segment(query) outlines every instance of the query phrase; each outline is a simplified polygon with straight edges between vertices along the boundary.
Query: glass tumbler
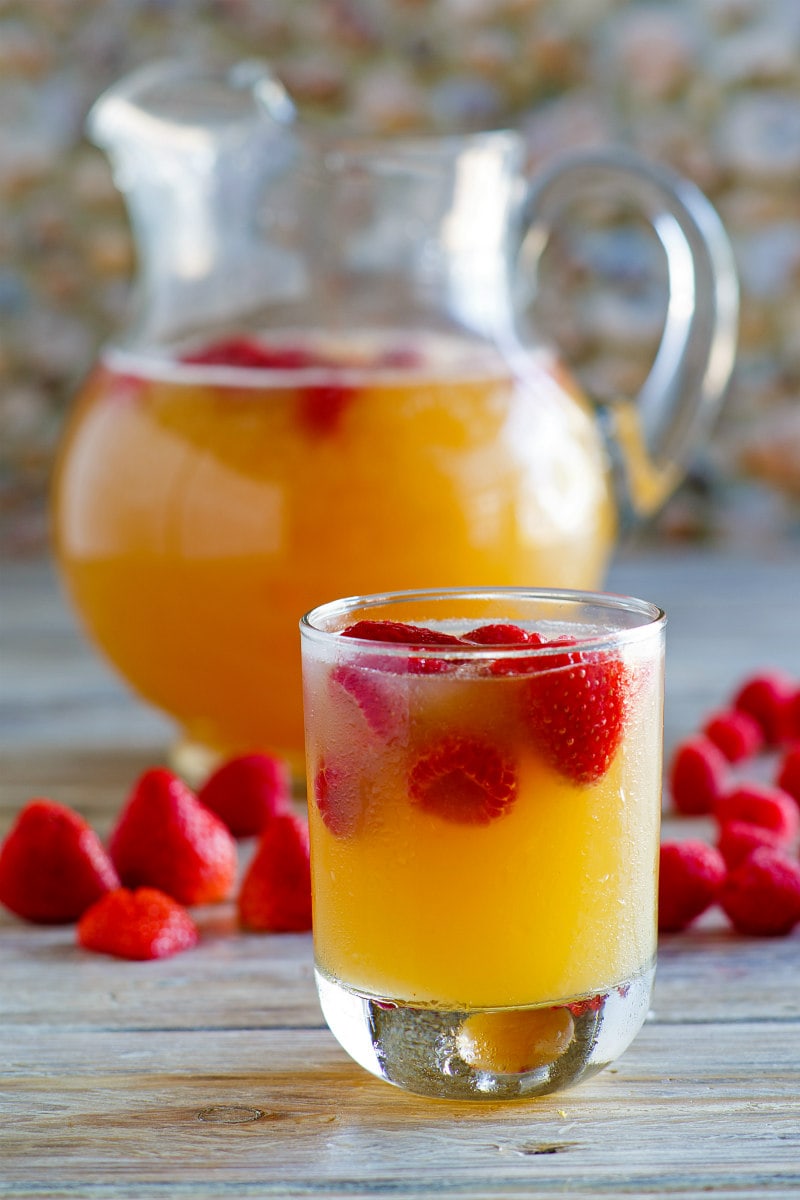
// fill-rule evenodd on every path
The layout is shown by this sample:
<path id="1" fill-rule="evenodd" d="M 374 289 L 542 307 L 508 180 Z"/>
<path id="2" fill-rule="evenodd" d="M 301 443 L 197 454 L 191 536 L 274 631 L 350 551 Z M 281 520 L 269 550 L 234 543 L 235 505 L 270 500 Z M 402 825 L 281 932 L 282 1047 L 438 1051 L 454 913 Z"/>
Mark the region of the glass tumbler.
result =
<path id="1" fill-rule="evenodd" d="M 662 768 L 664 613 L 641 599 L 592 593 L 508 588 L 409 592 L 344 599 L 317 607 L 301 621 L 317 986 L 326 1022 L 345 1050 L 367 1070 L 415 1093 L 450 1099 L 521 1099 L 568 1087 L 612 1062 L 629 1046 L 647 1014 L 655 965 L 657 876 Z"/>

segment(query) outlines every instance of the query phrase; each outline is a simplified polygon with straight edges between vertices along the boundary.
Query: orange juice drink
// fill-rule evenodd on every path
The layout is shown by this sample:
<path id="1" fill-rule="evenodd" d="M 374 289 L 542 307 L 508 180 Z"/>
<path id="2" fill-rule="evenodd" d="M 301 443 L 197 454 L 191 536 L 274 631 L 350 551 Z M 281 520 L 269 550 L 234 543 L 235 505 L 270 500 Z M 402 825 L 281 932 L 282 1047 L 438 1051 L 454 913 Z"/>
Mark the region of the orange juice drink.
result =
<path id="1" fill-rule="evenodd" d="M 663 614 L 645 602 L 589 594 L 509 591 L 420 593 L 328 604 L 309 614 L 302 626 L 317 981 L 326 1019 L 347 1050 L 368 1069 L 414 1091 L 442 1096 L 489 1097 L 532 1095 L 562 1087 L 607 1064 L 632 1040 L 647 1011 L 656 945 L 656 885 L 661 779 Z"/>
<path id="2" fill-rule="evenodd" d="M 499 362 L 453 340 L 385 338 L 372 342 L 300 343 L 288 335 L 272 342 L 236 338 L 171 358 L 145 360 L 111 351 L 89 381 L 68 423 L 55 481 L 54 544 L 66 586 L 91 637 L 130 684 L 146 699 L 176 718 L 187 740 L 224 755 L 263 747 L 302 764 L 303 742 L 301 686 L 296 640 L 297 617 L 327 596 L 436 585 L 544 583 L 560 586 L 594 586 L 603 573 L 615 532 L 604 453 L 586 404 L 552 363 L 530 357 L 518 378 Z"/>

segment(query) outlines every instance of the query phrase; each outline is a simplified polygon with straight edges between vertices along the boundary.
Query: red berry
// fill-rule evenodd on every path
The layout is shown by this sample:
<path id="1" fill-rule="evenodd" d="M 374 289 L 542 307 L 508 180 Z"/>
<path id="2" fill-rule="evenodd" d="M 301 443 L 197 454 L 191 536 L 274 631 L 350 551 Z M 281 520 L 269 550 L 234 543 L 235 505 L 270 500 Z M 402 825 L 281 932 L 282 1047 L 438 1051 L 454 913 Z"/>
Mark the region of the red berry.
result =
<path id="1" fill-rule="evenodd" d="M 776 779 L 776 785 L 792 797 L 800 805 L 800 743 L 788 749 L 780 764 Z"/>
<path id="2" fill-rule="evenodd" d="M 769 828 L 743 821 L 726 821 L 721 827 L 717 841 L 717 846 L 729 869 L 735 868 L 749 856 L 754 850 L 765 846 L 775 849 L 781 848 L 784 844 L 781 836 Z"/>
<path id="3" fill-rule="evenodd" d="M 738 867 L 729 874 L 720 889 L 719 902 L 737 932 L 754 936 L 781 936 L 789 933 L 800 920 L 800 865 L 782 852 L 767 847 L 756 850 Z"/>
<path id="4" fill-rule="evenodd" d="M 784 843 L 791 842 L 800 830 L 800 810 L 794 800 L 786 793 L 777 788 L 755 783 L 746 783 L 718 798 L 713 812 L 720 826 L 732 821 L 739 821 L 762 826 L 772 831 L 780 837 Z"/>
<path id="5" fill-rule="evenodd" d="M 0 903 L 18 916 L 33 923 L 58 924 L 73 922 L 103 894 L 119 885 L 117 874 L 97 835 L 84 819 L 67 807 L 45 799 L 34 799 L 24 806 L 0 848 Z"/>
<path id="6" fill-rule="evenodd" d="M 527 709 L 531 734 L 544 754 L 562 775 L 579 784 L 590 784 L 600 779 L 607 771 L 622 740 L 627 714 L 629 682 L 624 663 L 613 657 L 571 649 L 561 655 L 532 658 L 528 668 L 534 671 L 527 688 Z M 575 645 L 565 640 L 551 645 Z"/>
<path id="7" fill-rule="evenodd" d="M 305 822 L 293 814 L 285 813 L 275 817 L 266 828 L 245 874 L 238 899 L 239 921 L 243 928 L 263 932 L 303 932 L 311 929 L 312 912 L 308 830 Z"/>
<path id="8" fill-rule="evenodd" d="M 498 623 L 480 626 L 463 635 L 461 640 L 467 643 L 492 646 L 510 645 L 517 646 L 529 644 L 531 639 L 529 633 L 517 625 Z M 537 644 L 542 640 L 537 636 Z"/>
<path id="9" fill-rule="evenodd" d="M 258 835 L 273 816 L 287 809 L 290 801 L 290 778 L 288 766 L 283 760 L 263 753 L 254 753 L 229 759 L 214 771 L 199 790 L 198 799 L 224 822 L 235 838 L 244 838 Z"/>
<path id="10" fill-rule="evenodd" d="M 184 908 L 172 898 L 157 889 L 143 887 L 133 891 L 123 888 L 110 891 L 85 912 L 78 923 L 77 938 L 80 945 L 89 950 L 131 960 L 148 960 L 166 957 L 191 948 L 197 944 L 198 934 L 195 924 Z"/>
<path id="11" fill-rule="evenodd" d="M 331 833 L 338 837 L 346 837 L 352 835 L 358 826 L 362 807 L 361 794 L 358 782 L 353 773 L 337 764 L 328 763 L 320 766 L 314 777 L 312 792 L 312 797 L 324 823 Z"/>
<path id="12" fill-rule="evenodd" d="M 251 369 L 295 370 L 317 365 L 318 359 L 304 347 L 291 345 L 271 346 L 246 336 L 237 336 L 215 342 L 182 356 L 181 362 L 190 364 L 228 366 Z"/>
<path id="13" fill-rule="evenodd" d="M 726 873 L 725 863 L 718 850 L 700 841 L 663 842 L 660 849 L 658 927 L 661 932 L 676 932 L 685 928 L 713 904 Z"/>
<path id="14" fill-rule="evenodd" d="M 346 627 L 341 636 L 391 644 L 406 645 L 414 647 L 437 646 L 463 646 L 461 639 L 436 629 L 390 620 L 376 620 L 364 619 Z M 372 665 L 394 673 L 427 674 L 450 671 L 454 664 L 445 659 L 430 657 L 421 658 L 410 657 L 406 659 L 396 658 L 375 659 Z"/>
<path id="15" fill-rule="evenodd" d="M 129 887 L 152 887 L 165 892 L 181 903 L 191 905 L 215 902 L 229 898 L 235 885 L 237 862 L 236 844 L 225 824 L 202 804 L 182 780 L 166 769 L 156 768 L 145 772 L 136 783 L 112 833 L 109 844 L 110 855 L 124 884 Z"/>
<path id="16" fill-rule="evenodd" d="M 701 815 L 711 813 L 727 785 L 729 769 L 728 761 L 716 745 L 703 736 L 697 736 L 685 740 L 677 746 L 672 757 L 669 773 L 669 785 L 674 811 L 688 816 Z"/>
<path id="17" fill-rule="evenodd" d="M 784 721 L 786 740 L 791 741 L 800 741 L 800 690 L 795 690 L 790 698 L 787 702 L 784 711 Z"/>
<path id="18" fill-rule="evenodd" d="M 772 746 L 780 744 L 788 734 L 788 708 L 796 689 L 796 684 L 788 677 L 778 670 L 754 676 L 746 680 L 734 697 L 733 707 L 747 713 L 755 719 L 761 727 L 766 744 Z"/>
<path id="19" fill-rule="evenodd" d="M 397 729 L 399 719 L 397 697 L 389 682 L 373 673 L 359 667 L 340 664 L 332 669 L 330 678 L 333 685 L 340 687 L 357 706 L 370 730 L 381 740 L 387 740 Z"/>
<path id="20" fill-rule="evenodd" d="M 354 387 L 330 383 L 321 383 L 307 386 L 298 392 L 298 418 L 301 425 L 310 433 L 317 436 L 327 436 L 333 434 L 339 427 L 346 411 L 357 391 Z"/>
<path id="21" fill-rule="evenodd" d="M 730 763 L 736 763 L 746 760 L 759 752 L 764 745 L 764 736 L 760 724 L 748 712 L 733 709 L 718 712 L 711 715 L 703 727 L 702 733 L 720 749 Z"/>
<path id="22" fill-rule="evenodd" d="M 447 735 L 415 762 L 410 773 L 408 787 L 412 803 L 451 822 L 466 824 L 486 824 L 508 812 L 516 799 L 517 775 L 515 767 L 490 743 L 478 737 Z"/>

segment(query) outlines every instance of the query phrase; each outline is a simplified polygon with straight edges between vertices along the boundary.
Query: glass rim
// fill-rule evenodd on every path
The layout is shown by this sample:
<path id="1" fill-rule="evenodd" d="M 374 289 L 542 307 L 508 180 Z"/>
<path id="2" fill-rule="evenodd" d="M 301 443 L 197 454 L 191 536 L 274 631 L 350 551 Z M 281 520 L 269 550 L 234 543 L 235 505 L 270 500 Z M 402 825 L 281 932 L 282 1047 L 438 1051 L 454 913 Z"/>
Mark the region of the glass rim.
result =
<path id="1" fill-rule="evenodd" d="M 657 604 L 621 593 L 530 587 L 507 586 L 499 587 L 414 589 L 350 596 L 318 605 L 307 611 L 299 621 L 301 637 L 320 643 L 329 643 L 340 638 L 342 631 L 322 628 L 314 622 L 323 617 L 343 616 L 395 604 L 411 604 L 428 600 L 452 598 L 459 601 L 500 599 L 506 597 L 521 601 L 558 603 L 640 615 L 642 622 L 630 626 L 604 630 L 580 638 L 580 649 L 601 650 L 643 640 L 664 629 L 667 622 L 666 613 Z M 564 645 L 556 642 L 537 645 L 482 644 L 436 645 L 397 643 L 350 637 L 347 650 L 369 649 L 373 654 L 380 645 L 380 653 L 394 657 L 432 657 L 457 660 L 510 659 L 525 657 L 543 657 L 563 653 Z"/>

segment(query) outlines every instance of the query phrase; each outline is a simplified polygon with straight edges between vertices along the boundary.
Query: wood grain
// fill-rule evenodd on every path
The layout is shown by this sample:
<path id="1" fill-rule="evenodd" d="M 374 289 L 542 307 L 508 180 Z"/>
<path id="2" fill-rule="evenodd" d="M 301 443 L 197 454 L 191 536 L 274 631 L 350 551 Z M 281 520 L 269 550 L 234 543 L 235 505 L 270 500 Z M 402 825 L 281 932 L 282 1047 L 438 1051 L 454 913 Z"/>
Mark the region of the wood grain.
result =
<path id="1" fill-rule="evenodd" d="M 716 913 L 690 933 L 662 939 L 652 1014 L 635 1043 L 616 1065 L 570 1092 L 518 1105 L 425 1102 L 375 1080 L 349 1061 L 324 1026 L 313 987 L 311 937 L 246 935 L 237 930 L 231 905 L 198 910 L 203 938 L 197 950 L 160 963 L 125 963 L 80 951 L 71 928 L 34 928 L 0 914 L 0 1197 L 170 1198 L 281 1197 L 588 1197 L 800 1197 L 800 936 L 760 941 L 734 937 Z M 44 794 L 73 805 L 105 831 L 137 771 L 164 757 L 172 732 L 168 723 L 136 702 L 83 644 L 44 564 L 4 565 L 0 577 L 0 834 L 24 800 Z M 697 556 L 675 558 L 632 556 L 616 565 L 611 585 L 661 602 L 668 611 L 667 745 L 689 730 L 748 670 L 778 661 L 800 678 L 800 642 L 795 633 L 800 564 Z M 671 835 L 708 833 L 701 823 L 668 821 Z"/>

